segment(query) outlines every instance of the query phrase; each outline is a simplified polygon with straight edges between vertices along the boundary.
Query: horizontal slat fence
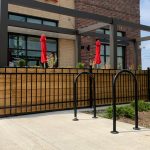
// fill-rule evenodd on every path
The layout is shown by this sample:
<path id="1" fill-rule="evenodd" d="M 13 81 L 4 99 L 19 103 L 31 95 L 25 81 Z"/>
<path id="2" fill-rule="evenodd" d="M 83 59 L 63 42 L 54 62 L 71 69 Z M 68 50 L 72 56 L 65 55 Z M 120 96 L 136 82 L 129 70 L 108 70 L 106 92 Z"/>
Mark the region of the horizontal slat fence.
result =
<path id="1" fill-rule="evenodd" d="M 0 68 L 0 117 L 3 117 L 17 115 L 33 113 L 53 111 L 58 110 L 73 109 L 73 83 L 74 79 L 79 73 L 84 72 L 89 72 L 89 69 L 71 69 L 67 68 L 59 69 L 51 69 L 29 68 Z M 107 105 L 112 103 L 112 81 L 113 77 L 119 70 L 92 70 L 95 79 L 96 85 L 96 100 L 97 106 L 103 105 Z M 133 86 L 134 84 L 132 78 L 128 74 L 124 73 L 124 74 L 120 76 L 117 82 L 117 103 L 127 103 L 134 100 L 134 90 Z M 88 75 L 81 75 L 78 80 L 77 88 L 78 107 L 82 108 L 86 107 L 90 107 L 90 79 Z M 144 100 L 148 100 L 148 81 L 147 83 L 148 78 L 147 71 L 136 71 L 135 74 L 137 78 L 138 82 L 138 90 L 139 98 Z"/>

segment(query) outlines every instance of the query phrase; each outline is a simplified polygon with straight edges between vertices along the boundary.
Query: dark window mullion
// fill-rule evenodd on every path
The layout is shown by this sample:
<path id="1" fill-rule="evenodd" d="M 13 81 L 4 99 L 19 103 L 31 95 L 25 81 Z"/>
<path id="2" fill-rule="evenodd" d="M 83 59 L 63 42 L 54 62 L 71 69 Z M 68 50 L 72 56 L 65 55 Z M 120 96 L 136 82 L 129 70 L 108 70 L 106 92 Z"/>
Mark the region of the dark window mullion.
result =
<path id="1" fill-rule="evenodd" d="M 26 53 L 25 57 L 26 63 L 26 67 L 28 65 L 27 62 L 27 50 L 28 52 L 27 47 L 27 38 L 29 37 L 25 36 L 25 43 Z"/>

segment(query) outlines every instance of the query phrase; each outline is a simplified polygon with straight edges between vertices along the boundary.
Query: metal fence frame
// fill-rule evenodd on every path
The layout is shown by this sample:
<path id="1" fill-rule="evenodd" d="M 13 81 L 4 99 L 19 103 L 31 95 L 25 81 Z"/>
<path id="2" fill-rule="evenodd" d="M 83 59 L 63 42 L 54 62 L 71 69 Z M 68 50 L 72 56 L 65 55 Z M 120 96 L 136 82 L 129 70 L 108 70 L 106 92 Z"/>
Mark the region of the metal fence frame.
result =
<path id="1" fill-rule="evenodd" d="M 82 72 L 87 72 L 91 73 L 90 69 L 71 69 L 67 68 L 57 69 L 20 68 L 0 68 L 0 117 L 5 117 L 17 115 L 21 115 L 53 111 L 62 110 L 73 109 L 73 83 L 75 76 Z M 94 78 L 96 82 L 96 106 L 111 105 L 112 103 L 112 92 L 111 90 L 112 86 L 112 82 L 113 76 L 120 70 L 106 70 L 94 69 L 92 72 Z M 84 108 L 91 107 L 91 97 L 92 92 L 91 82 L 87 75 L 83 75 L 79 78 L 77 86 L 79 90 L 77 92 L 78 104 L 78 108 Z M 128 79 L 124 73 L 120 79 L 119 79 L 117 87 L 117 104 L 129 103 L 132 100 L 134 100 L 134 89 L 131 88 L 132 84 L 131 85 L 132 81 L 130 77 Z M 149 100 L 149 96 L 150 84 L 147 83 L 150 77 L 149 71 L 140 71 L 142 72 L 133 71 L 137 78 L 139 86 L 138 93 L 138 98 L 140 99 Z"/>

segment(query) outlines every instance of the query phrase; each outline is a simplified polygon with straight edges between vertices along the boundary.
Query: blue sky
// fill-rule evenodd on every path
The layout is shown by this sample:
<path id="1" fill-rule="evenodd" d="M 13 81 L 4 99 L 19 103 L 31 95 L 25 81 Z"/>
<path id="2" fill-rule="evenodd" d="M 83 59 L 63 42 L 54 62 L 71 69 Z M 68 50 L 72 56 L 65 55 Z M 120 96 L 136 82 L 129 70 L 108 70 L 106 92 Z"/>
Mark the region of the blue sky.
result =
<path id="1" fill-rule="evenodd" d="M 141 9 L 140 7 L 141 11 L 140 9 L 141 13 L 141 24 L 147 25 L 150 26 L 150 0 L 141 0 Z M 142 50 L 142 68 L 145 69 L 148 67 L 150 67 L 150 41 L 145 41 L 147 42 L 142 42 L 141 46 Z M 141 32 L 141 36 L 150 36 L 150 32 Z"/>

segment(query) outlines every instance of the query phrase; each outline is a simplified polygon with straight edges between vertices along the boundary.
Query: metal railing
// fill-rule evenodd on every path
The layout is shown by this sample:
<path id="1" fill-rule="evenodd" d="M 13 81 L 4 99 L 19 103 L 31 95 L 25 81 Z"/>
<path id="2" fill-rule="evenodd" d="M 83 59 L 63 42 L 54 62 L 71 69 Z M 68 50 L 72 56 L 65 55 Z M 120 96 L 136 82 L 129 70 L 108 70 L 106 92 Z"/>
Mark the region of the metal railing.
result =
<path id="1" fill-rule="evenodd" d="M 28 68 L 0 68 L 0 117 L 5 117 L 9 116 L 29 114 L 34 113 L 54 111 L 60 110 L 73 109 L 73 83 L 75 78 L 79 73 L 84 72 L 92 72 L 93 76 L 95 80 L 96 106 L 108 105 L 112 104 L 112 81 L 113 77 L 119 70 L 110 70 L 92 69 L 92 71 L 89 69 L 64 68 L 52 69 Z M 119 104 L 128 103 L 134 100 L 134 92 L 132 78 L 125 74 L 122 74 L 119 78 L 116 85 L 116 102 Z M 92 97 L 91 82 L 89 79 L 88 75 L 84 74 L 78 80 L 77 85 L 77 89 L 78 108 L 84 108 L 91 107 Z M 149 96 L 148 80 L 150 75 L 148 77 L 148 70 L 144 71 L 133 71 L 137 79 L 139 87 L 138 92 L 139 99 L 148 100 Z"/>

